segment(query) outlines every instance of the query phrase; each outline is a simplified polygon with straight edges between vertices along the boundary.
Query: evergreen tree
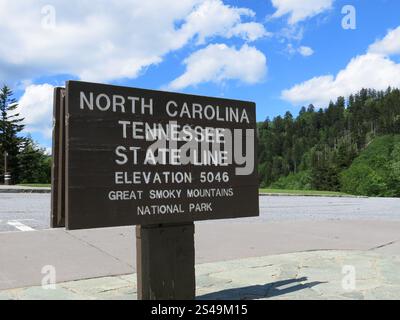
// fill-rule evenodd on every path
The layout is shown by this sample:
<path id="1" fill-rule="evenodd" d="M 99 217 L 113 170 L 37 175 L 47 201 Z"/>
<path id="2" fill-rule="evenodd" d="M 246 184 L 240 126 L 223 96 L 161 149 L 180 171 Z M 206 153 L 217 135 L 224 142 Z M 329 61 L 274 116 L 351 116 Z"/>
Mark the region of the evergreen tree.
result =
<path id="1" fill-rule="evenodd" d="M 32 139 L 28 136 L 22 144 L 18 157 L 20 169 L 20 174 L 19 178 L 21 183 L 34 183 L 45 184 L 51 182 L 51 157 L 45 154 L 45 150 L 36 145 Z"/>
<path id="2" fill-rule="evenodd" d="M 13 97 L 13 92 L 5 84 L 0 90 L 0 151 L 2 158 L 6 151 L 8 155 L 8 170 L 11 174 L 14 183 L 19 181 L 20 172 L 18 162 L 18 157 L 19 149 L 23 140 L 24 139 L 17 135 L 25 128 L 22 122 L 24 120 L 16 110 L 18 106 L 17 102 Z M 1 167 L 1 171 L 4 172 L 4 165 L 2 162 Z"/>

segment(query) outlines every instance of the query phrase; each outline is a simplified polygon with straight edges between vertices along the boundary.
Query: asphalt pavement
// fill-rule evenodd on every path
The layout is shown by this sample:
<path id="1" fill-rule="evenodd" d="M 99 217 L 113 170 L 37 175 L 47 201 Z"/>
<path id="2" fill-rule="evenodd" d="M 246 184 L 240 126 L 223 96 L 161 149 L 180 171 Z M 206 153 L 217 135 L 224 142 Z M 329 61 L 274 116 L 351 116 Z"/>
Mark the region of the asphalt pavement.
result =
<path id="1" fill-rule="evenodd" d="M 50 223 L 50 194 L 26 193 L 0 193 L 0 232 L 27 231 L 32 231 L 36 230 L 49 229 Z"/>
<path id="2" fill-rule="evenodd" d="M 324 221 L 363 220 L 396 221 L 400 221 L 400 199 L 388 198 L 355 198 L 309 197 L 285 196 L 281 197 L 269 196 L 260 196 L 260 218 L 240 219 L 229 220 L 230 223 L 253 223 L 280 221 Z M 29 231 L 49 229 L 50 221 L 50 194 L 24 193 L 0 193 L 0 232 Z M 227 221 L 209 221 L 201 223 L 224 223 Z"/>
<path id="3" fill-rule="evenodd" d="M 387 255 L 400 255 L 400 199 L 301 197 L 260 197 L 261 217 L 255 218 L 200 222 L 196 224 L 196 263 L 200 264 L 290 253 L 320 250 L 353 250 L 377 252 Z M 134 273 L 136 268 L 135 235 L 135 227 L 130 227 L 84 230 L 68 232 L 63 229 L 49 230 L 50 194 L 0 194 L 0 271 L 0 290 L 4 289 L 40 285 L 43 277 L 43 267 L 50 265 L 57 269 L 57 282 L 130 274 Z"/>

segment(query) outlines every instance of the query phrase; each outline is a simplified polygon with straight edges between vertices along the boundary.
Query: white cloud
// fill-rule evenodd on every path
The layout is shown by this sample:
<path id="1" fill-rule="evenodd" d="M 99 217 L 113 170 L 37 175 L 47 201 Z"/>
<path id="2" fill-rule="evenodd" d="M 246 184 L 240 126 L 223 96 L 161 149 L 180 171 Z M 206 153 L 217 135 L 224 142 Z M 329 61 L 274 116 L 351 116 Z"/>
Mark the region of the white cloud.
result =
<path id="1" fill-rule="evenodd" d="M 255 12 L 246 8 L 238 8 L 226 5 L 220 0 L 173 0 L 169 1 L 149 0 L 120 0 L 111 2 L 107 0 L 71 0 L 66 2 L 58 0 L 0 0 L 0 30 L 2 30 L 2 44 L 0 48 L 0 81 L 12 82 L 47 75 L 70 74 L 84 80 L 103 81 L 125 78 L 135 78 L 147 67 L 161 62 L 165 55 L 186 45 L 195 38 L 200 45 L 212 37 L 240 37 L 247 41 L 253 41 L 267 34 L 263 25 L 247 20 L 254 20 Z M 56 13 L 55 28 L 43 28 L 43 22 L 48 16 L 40 11 L 47 5 L 53 5 Z"/>
<path id="2" fill-rule="evenodd" d="M 285 49 L 285 51 L 288 55 L 292 56 L 296 54 L 299 54 L 305 57 L 308 57 L 314 54 L 314 50 L 311 48 L 306 46 L 302 46 L 297 48 L 291 43 L 288 43 Z"/>
<path id="3" fill-rule="evenodd" d="M 306 57 L 310 56 L 314 54 L 314 50 L 312 48 L 305 46 L 301 46 L 298 50 L 298 51 L 301 55 Z"/>
<path id="4" fill-rule="evenodd" d="M 26 89 L 21 99 L 20 97 L 18 111 L 21 116 L 25 118 L 24 123 L 26 126 L 25 131 L 31 133 L 35 132 L 41 134 L 45 139 L 50 139 L 52 135 L 52 124 L 53 102 L 53 93 L 54 87 L 49 84 L 44 84 L 40 85 L 29 85 Z"/>
<path id="5" fill-rule="evenodd" d="M 273 35 L 271 33 L 266 31 L 263 25 L 254 22 L 250 22 L 248 23 L 244 23 L 238 24 L 229 30 L 226 35 L 230 38 L 231 37 L 237 36 L 242 38 L 246 40 L 247 41 L 251 42 L 263 37 L 269 36 Z"/>
<path id="6" fill-rule="evenodd" d="M 287 15 L 289 15 L 289 24 L 295 24 L 302 21 L 315 16 L 331 8 L 334 0 L 309 0 L 305 1 L 293 0 L 272 0 L 272 4 L 277 10 L 272 17 L 277 18 Z"/>
<path id="7" fill-rule="evenodd" d="M 353 58 L 349 64 L 335 76 L 329 75 L 316 77 L 283 91 L 282 96 L 285 100 L 292 102 L 294 104 L 300 104 L 313 103 L 319 106 L 323 107 L 327 106 L 330 100 L 334 100 L 339 96 L 347 96 L 363 88 L 373 88 L 379 90 L 384 90 L 391 86 L 396 87 L 400 87 L 400 65 L 386 57 L 381 55 L 370 53 Z"/>
<path id="8" fill-rule="evenodd" d="M 386 55 L 391 55 L 400 54 L 400 26 L 393 30 L 390 30 L 385 37 L 381 40 L 376 41 L 376 42 L 369 47 L 369 52 L 374 53 L 376 53 Z"/>
<path id="9" fill-rule="evenodd" d="M 171 89 L 181 89 L 193 85 L 206 82 L 213 82 L 218 83 L 223 81 L 233 79 L 250 84 L 257 83 L 263 79 L 267 71 L 266 58 L 263 53 L 252 47 L 244 45 L 238 50 L 233 47 L 229 47 L 224 44 L 213 44 L 194 53 L 184 61 L 186 68 L 185 73 L 171 82 L 167 87 Z"/>
<path id="10" fill-rule="evenodd" d="M 229 38 L 233 36 L 238 36 L 249 41 L 254 41 L 269 34 L 268 33 L 262 24 L 254 22 L 242 23 L 242 17 L 255 17 L 255 12 L 246 8 L 237 8 L 226 5 L 220 0 L 206 0 L 190 13 L 186 19 L 186 23 L 182 27 L 179 34 L 185 38 L 190 38 L 197 34 L 198 44 L 204 44 L 208 38 L 216 35 Z"/>
<path id="11" fill-rule="evenodd" d="M 303 26 L 299 24 L 294 24 L 296 25 L 289 25 L 281 30 L 277 33 L 275 34 L 281 41 L 281 42 L 286 40 L 291 41 L 293 40 L 298 42 L 302 40 L 304 36 L 304 26 Z"/>
<path id="12" fill-rule="evenodd" d="M 364 88 L 372 88 L 378 90 L 386 90 L 389 86 L 400 88 L 400 64 L 390 59 L 390 55 L 398 53 L 396 45 L 392 46 L 390 42 L 398 39 L 397 30 L 389 31 L 385 38 L 376 42 L 370 46 L 367 52 L 352 59 L 347 66 L 336 75 L 326 75 L 315 77 L 282 92 L 282 98 L 294 104 L 306 104 L 311 103 L 323 107 L 327 106 L 330 100 L 333 100 L 340 96 L 347 96 Z"/>

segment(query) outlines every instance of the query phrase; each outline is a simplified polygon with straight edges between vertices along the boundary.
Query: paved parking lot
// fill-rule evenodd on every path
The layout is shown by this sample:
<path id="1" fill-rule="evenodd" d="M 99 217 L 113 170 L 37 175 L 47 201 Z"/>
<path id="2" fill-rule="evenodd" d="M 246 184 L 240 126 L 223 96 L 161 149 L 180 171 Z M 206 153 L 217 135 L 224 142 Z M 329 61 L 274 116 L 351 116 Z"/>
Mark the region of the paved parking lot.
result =
<path id="1" fill-rule="evenodd" d="M 229 220 L 233 223 L 283 221 L 326 221 L 361 220 L 400 221 L 400 199 L 362 198 L 341 198 L 319 197 L 273 196 L 262 196 L 260 199 L 260 217 L 256 218 Z M 22 232 L 46 229 L 49 229 L 50 205 L 50 194 L 36 194 L 22 193 L 10 194 L 0 193 L 0 232 L 22 231 Z M 218 223 L 218 221 L 210 221 L 202 223 Z"/>
<path id="2" fill-rule="evenodd" d="M 45 229 L 49 229 L 50 207 L 50 194 L 12 193 L 0 193 L 0 232 L 25 231 L 29 231 Z"/>

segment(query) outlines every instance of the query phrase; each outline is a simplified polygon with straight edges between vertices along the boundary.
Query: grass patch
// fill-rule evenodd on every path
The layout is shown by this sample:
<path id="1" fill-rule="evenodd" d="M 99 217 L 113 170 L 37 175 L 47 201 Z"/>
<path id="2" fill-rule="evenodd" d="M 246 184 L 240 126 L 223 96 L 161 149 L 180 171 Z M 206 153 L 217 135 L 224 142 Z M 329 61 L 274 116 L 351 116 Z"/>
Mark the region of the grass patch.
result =
<path id="1" fill-rule="evenodd" d="M 50 188 L 51 186 L 51 184 L 20 184 L 17 186 L 30 187 L 45 188 Z"/>
<path id="2" fill-rule="evenodd" d="M 260 189 L 261 194 L 262 193 L 281 194 L 286 194 L 307 195 L 318 195 L 318 196 L 322 195 L 339 196 L 344 196 L 349 194 L 338 192 L 325 191 L 305 190 L 298 190 L 278 189 Z"/>

